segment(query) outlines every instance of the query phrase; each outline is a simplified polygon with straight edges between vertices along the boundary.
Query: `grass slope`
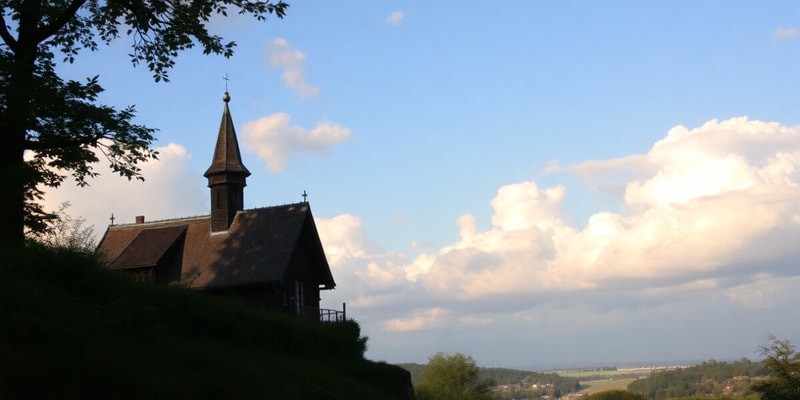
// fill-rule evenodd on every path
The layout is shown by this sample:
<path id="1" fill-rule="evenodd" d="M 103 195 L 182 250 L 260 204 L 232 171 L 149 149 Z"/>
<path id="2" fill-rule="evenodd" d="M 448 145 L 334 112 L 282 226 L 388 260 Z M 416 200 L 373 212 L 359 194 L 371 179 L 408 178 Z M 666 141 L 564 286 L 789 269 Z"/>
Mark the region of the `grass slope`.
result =
<path id="1" fill-rule="evenodd" d="M 387 399 L 404 397 L 390 393 L 403 383 L 405 371 L 397 367 L 363 359 L 367 339 L 361 337 L 358 323 L 323 324 L 266 314 L 231 301 L 216 299 L 181 288 L 138 284 L 117 273 L 104 270 L 92 256 L 63 251 L 29 250 L 0 254 L 0 398 L 173 398 L 182 399 L 257 398 L 306 399 Z"/>

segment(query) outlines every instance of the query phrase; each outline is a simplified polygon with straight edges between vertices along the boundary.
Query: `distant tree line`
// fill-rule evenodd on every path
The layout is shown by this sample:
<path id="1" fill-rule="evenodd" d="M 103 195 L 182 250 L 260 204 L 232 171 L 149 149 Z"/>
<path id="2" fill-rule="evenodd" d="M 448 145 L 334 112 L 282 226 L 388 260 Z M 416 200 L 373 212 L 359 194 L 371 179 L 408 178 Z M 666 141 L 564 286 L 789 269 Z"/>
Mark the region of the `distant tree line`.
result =
<path id="1" fill-rule="evenodd" d="M 617 371 L 619 367 L 613 366 L 600 366 L 602 367 L 587 368 L 583 368 L 578 370 L 578 371 L 583 372 L 606 371 Z"/>
<path id="2" fill-rule="evenodd" d="M 566 377 L 562 377 L 555 373 L 544 373 L 525 370 L 502 368 L 492 368 L 478 367 L 479 379 L 484 381 L 491 380 L 497 385 L 521 383 L 520 382 L 525 381 L 534 384 L 545 384 L 549 383 L 561 387 L 564 392 L 568 393 L 570 388 L 575 388 L 580 386 L 578 378 Z M 421 372 L 426 366 L 425 364 L 411 363 L 396 364 L 410 372 L 412 380 L 415 384 L 421 381 Z"/>
<path id="3" fill-rule="evenodd" d="M 495 386 L 492 395 L 492 399 L 531 398 L 547 395 L 557 397 L 580 390 L 580 383 L 577 378 L 560 376 L 555 373 L 544 373 L 522 370 L 503 368 L 489 368 L 475 367 L 477 374 L 475 382 L 485 383 L 490 382 Z M 417 387 L 425 381 L 425 375 L 428 365 L 412 363 L 397 364 L 410 372 L 413 384 Z M 460 356 L 457 352 L 454 356 L 439 354 L 431 358 L 440 363 L 442 356 L 452 364 L 451 357 Z"/>
<path id="4" fill-rule="evenodd" d="M 713 359 L 692 367 L 655 371 L 650 376 L 636 380 L 627 387 L 630 392 L 639 393 L 653 400 L 714 396 L 735 394 L 741 396 L 752 393 L 750 386 L 753 377 L 761 377 L 767 375 L 761 362 L 753 362 L 745 358 L 735 362 L 719 362 Z"/>
<path id="5" fill-rule="evenodd" d="M 498 385 L 505 384 L 523 383 L 528 386 L 537 385 L 551 385 L 562 393 L 570 393 L 579 390 L 580 386 L 579 379 L 572 377 L 563 377 L 555 373 L 544 373 L 520 370 L 501 368 L 480 368 L 480 376 L 493 381 Z"/>
<path id="6" fill-rule="evenodd" d="M 800 355 L 788 340 L 782 340 L 771 336 L 769 345 L 758 349 L 765 358 L 762 362 L 754 362 L 744 358 L 735 362 L 719 362 L 713 359 L 691 367 L 653 371 L 650 376 L 636 380 L 629 385 L 627 391 L 613 390 L 593 394 L 586 400 L 697 400 L 711 398 L 722 400 L 800 400 Z M 555 398 L 580 390 L 580 385 L 577 378 L 561 377 L 554 373 L 545 373 L 499 368 L 479 368 L 471 357 L 458 353 L 451 355 L 439 353 L 429 358 L 429 365 L 399 364 L 411 374 L 418 400 L 448 400 L 486 400 L 490 399 L 507 400 L 521 398 L 540 398 L 545 395 Z"/>

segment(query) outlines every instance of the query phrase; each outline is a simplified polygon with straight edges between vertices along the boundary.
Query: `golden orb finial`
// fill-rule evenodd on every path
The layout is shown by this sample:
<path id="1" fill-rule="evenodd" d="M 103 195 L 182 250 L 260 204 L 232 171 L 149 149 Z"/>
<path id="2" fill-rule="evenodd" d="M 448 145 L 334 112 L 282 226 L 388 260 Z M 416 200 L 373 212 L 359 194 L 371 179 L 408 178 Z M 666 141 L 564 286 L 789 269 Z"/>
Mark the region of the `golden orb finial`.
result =
<path id="1" fill-rule="evenodd" d="M 227 103 L 230 101 L 230 96 L 228 92 L 226 91 L 223 96 L 223 100 L 226 104 Z"/>

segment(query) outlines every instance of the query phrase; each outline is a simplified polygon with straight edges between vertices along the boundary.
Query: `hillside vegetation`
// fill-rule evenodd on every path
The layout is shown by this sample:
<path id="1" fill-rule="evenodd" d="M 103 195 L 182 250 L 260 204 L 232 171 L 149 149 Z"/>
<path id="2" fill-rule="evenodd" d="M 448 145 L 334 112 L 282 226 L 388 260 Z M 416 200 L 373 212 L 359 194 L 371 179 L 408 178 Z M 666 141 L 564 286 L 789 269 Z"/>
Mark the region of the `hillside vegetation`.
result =
<path id="1" fill-rule="evenodd" d="M 138 284 L 117 272 L 104 270 L 93 256 L 76 252 L 38 248 L 0 254 L 0 399 L 38 398 L 129 398 L 224 399 L 247 398 L 313 399 L 383 399 L 408 398 L 408 373 L 398 367 L 363 359 L 366 343 L 356 322 L 325 324 L 263 313 L 232 301 L 213 298 L 183 288 Z"/>
<path id="2" fill-rule="evenodd" d="M 513 398 L 540 397 L 546 394 L 551 395 L 555 393 L 564 394 L 573 393 L 580 389 L 580 383 L 577 378 L 560 376 L 555 373 L 546 373 L 515 369 L 478 367 L 478 382 L 492 382 L 494 386 L 493 391 L 494 397 L 498 399 Z M 397 364 L 410 372 L 412 381 L 417 386 L 422 380 L 422 372 L 426 365 L 414 363 Z"/>
<path id="3" fill-rule="evenodd" d="M 653 400 L 696 397 L 713 397 L 722 395 L 739 396 L 748 396 L 752 394 L 751 385 L 754 377 L 762 377 L 767 375 L 762 363 L 743 359 L 742 360 L 730 363 L 711 360 L 695 366 L 655 372 L 648 377 L 639 379 L 631 383 L 628 387 L 629 391 L 642 394 Z"/>

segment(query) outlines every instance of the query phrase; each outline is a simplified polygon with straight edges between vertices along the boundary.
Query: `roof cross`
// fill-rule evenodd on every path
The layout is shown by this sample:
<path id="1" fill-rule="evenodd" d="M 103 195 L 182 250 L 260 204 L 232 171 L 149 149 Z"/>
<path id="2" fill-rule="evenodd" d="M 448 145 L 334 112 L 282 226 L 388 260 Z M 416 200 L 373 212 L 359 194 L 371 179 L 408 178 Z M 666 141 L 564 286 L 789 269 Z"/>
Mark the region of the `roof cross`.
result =
<path id="1" fill-rule="evenodd" d="M 114 222 L 116 218 L 115 218 L 113 213 L 112 212 L 110 219 L 111 225 L 114 225 Z"/>
<path id="2" fill-rule="evenodd" d="M 225 81 L 225 90 L 227 93 L 228 89 L 228 81 L 230 80 L 228 76 L 227 71 L 223 77 L 223 78 Z"/>
<path id="3" fill-rule="evenodd" d="M 303 198 L 303 202 L 305 203 L 309 202 L 307 200 L 308 195 L 304 189 L 302 196 Z"/>

